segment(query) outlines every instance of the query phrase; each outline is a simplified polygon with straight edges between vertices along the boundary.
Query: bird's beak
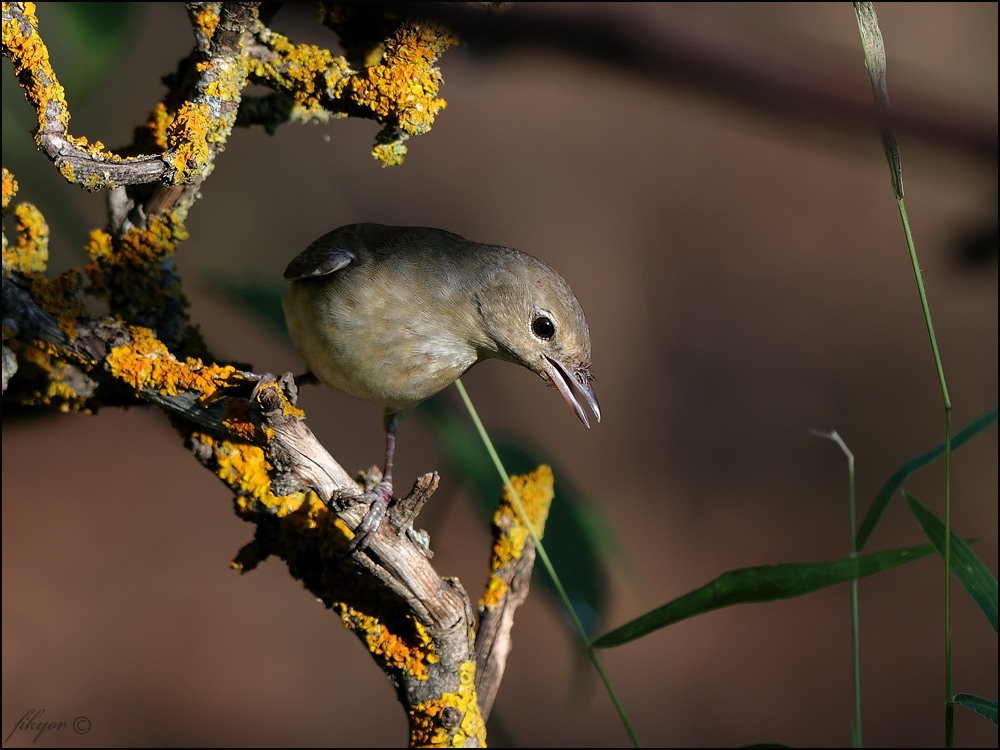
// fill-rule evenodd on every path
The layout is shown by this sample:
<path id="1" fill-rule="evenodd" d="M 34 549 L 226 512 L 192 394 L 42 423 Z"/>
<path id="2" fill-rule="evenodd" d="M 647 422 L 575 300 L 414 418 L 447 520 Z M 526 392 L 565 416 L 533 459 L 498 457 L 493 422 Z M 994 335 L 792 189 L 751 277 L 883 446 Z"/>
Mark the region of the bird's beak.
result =
<path id="1" fill-rule="evenodd" d="M 584 424 L 589 428 L 589 422 L 580 401 L 587 404 L 598 422 L 600 422 L 600 408 L 590 381 L 590 374 L 584 369 L 570 371 L 556 359 L 543 355 L 543 368 L 551 381 Z"/>

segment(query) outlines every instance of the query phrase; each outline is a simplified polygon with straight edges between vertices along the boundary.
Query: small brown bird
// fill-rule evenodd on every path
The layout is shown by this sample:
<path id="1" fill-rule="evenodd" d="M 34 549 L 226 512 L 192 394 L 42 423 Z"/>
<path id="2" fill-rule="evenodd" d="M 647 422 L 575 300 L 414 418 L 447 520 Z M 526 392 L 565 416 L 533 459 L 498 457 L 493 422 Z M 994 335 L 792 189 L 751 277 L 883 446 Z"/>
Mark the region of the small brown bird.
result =
<path id="1" fill-rule="evenodd" d="M 421 401 L 446 388 L 480 359 L 497 358 L 528 368 L 555 386 L 588 428 L 584 402 L 600 421 L 600 409 L 591 384 L 591 348 L 589 330 L 582 308 L 567 282 L 547 264 L 516 249 L 473 242 L 441 229 L 357 224 L 336 229 L 315 241 L 289 264 L 283 276 L 292 281 L 285 307 L 287 326 L 294 344 L 312 374 L 323 383 L 359 399 L 385 407 L 384 426 L 387 434 L 384 479 L 373 491 L 372 506 L 356 532 L 352 548 L 365 547 L 385 514 L 391 495 L 395 433 L 402 419 Z"/>

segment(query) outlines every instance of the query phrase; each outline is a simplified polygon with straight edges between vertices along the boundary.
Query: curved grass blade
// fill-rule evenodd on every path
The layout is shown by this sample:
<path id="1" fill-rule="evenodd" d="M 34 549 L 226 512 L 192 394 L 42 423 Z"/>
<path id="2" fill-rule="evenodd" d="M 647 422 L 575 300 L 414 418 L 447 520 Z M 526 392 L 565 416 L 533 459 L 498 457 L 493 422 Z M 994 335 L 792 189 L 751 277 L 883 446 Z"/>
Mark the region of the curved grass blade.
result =
<path id="1" fill-rule="evenodd" d="M 952 532 L 951 537 L 951 570 L 961 584 L 971 596 L 986 616 L 995 632 L 998 630 L 998 583 L 984 564 L 961 539 Z M 943 557 L 945 546 L 945 525 L 929 510 L 910 494 L 903 491 L 906 501 L 924 532 L 938 553 Z"/>
<path id="2" fill-rule="evenodd" d="M 971 709 L 983 716 L 991 720 L 995 725 L 998 724 L 998 701 L 994 700 L 989 700 L 973 694 L 965 693 L 955 694 L 953 702 Z"/>
<path id="3" fill-rule="evenodd" d="M 865 546 L 892 497 L 908 477 L 944 456 L 945 446 L 943 442 L 933 449 L 909 460 L 898 469 L 878 493 L 857 533 L 857 547 L 859 551 Z M 999 411 L 995 408 L 970 423 L 953 435 L 951 446 L 953 451 L 997 421 Z"/>
<path id="4" fill-rule="evenodd" d="M 706 612 L 737 604 L 766 602 L 797 597 L 842 582 L 871 575 L 927 556 L 933 552 L 933 546 L 926 545 L 880 552 L 858 557 L 815 563 L 793 563 L 743 568 L 726 572 L 710 583 L 664 605 L 606 634 L 594 642 L 594 647 L 603 648 L 620 645 L 641 637 L 653 631 Z"/>

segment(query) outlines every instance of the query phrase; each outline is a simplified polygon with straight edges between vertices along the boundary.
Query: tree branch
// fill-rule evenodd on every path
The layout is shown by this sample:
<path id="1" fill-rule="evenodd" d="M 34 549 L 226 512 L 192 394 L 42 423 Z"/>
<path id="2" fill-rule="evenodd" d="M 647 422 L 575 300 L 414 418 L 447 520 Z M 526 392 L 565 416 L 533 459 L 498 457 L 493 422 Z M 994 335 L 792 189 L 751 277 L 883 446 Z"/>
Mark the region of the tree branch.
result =
<path id="1" fill-rule="evenodd" d="M 4 3 L 4 48 L 39 119 L 37 143 L 66 178 L 92 190 L 108 186 L 108 231 L 94 230 L 87 241 L 88 266 L 46 280 L 48 226 L 31 204 L 16 205 L 18 239 L 3 250 L 3 395 L 22 404 L 91 411 L 110 405 L 149 403 L 162 409 L 196 458 L 234 492 L 236 514 L 255 525 L 254 539 L 239 552 L 232 565 L 246 572 L 274 554 L 360 638 L 395 686 L 409 718 L 411 745 L 484 745 L 485 718 L 476 688 L 487 689 L 491 706 L 509 650 L 513 611 L 526 597 L 534 550 L 504 504 L 487 604 L 481 606 L 483 625 L 477 642 L 472 602 L 457 579 L 442 578 L 432 566 L 427 534 L 413 528 L 414 517 L 439 485 L 436 473 L 419 478 L 409 495 L 396 503 L 365 550 L 350 552 L 349 543 L 368 506 L 358 501 L 364 490 L 318 442 L 295 403 L 294 384 L 215 361 L 186 314 L 187 303 L 172 254 L 187 235 L 183 221 L 231 132 L 247 81 L 263 82 L 294 103 L 288 112 L 303 119 L 322 112 L 370 117 L 386 125 L 375 150 L 385 163 L 399 163 L 405 137 L 427 130 L 444 101 L 434 99 L 441 78 L 433 63 L 454 38 L 436 26 L 389 14 L 372 28 L 369 10 L 353 18 L 327 12 L 326 23 L 352 42 L 344 48 L 361 49 L 363 38 L 374 38 L 379 52 L 358 74 L 346 61 L 318 48 L 293 45 L 258 21 L 256 3 L 189 4 L 196 48 L 169 80 L 170 90 L 123 158 L 68 134 L 69 111 L 39 34 L 31 3 Z M 80 295 L 84 291 L 106 301 L 111 312 L 101 317 L 87 314 Z M 12 175 L 3 170 L 3 212 L 6 217 L 18 187 Z M 368 488 L 380 479 L 376 469 L 364 478 Z M 551 502 L 551 475 L 547 487 L 544 508 Z M 539 479 L 524 485 L 526 499 Z M 477 663 L 487 677 L 477 681 Z"/>

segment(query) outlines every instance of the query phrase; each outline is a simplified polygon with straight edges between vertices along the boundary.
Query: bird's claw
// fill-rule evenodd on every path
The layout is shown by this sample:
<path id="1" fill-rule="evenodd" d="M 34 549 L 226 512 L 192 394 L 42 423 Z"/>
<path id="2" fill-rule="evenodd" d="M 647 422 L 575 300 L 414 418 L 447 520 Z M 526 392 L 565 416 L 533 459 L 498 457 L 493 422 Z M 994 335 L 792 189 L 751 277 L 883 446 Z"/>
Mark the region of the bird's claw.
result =
<path id="1" fill-rule="evenodd" d="M 368 547 L 378 530 L 388 510 L 389 505 L 392 499 L 392 482 L 383 480 L 376 485 L 373 489 L 357 498 L 357 502 L 370 502 L 370 506 L 365 516 L 355 529 L 353 538 L 347 546 L 347 554 L 362 551 Z"/>
<path id="2" fill-rule="evenodd" d="M 261 389 L 265 386 L 271 384 L 277 384 L 282 390 L 292 406 L 296 405 L 298 394 L 298 389 L 292 372 L 286 372 L 279 379 L 271 373 L 265 373 L 255 376 L 257 381 L 251 393 L 250 400 L 255 401 Z"/>

